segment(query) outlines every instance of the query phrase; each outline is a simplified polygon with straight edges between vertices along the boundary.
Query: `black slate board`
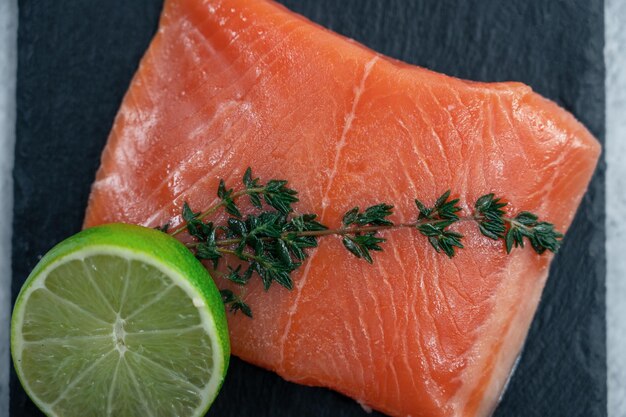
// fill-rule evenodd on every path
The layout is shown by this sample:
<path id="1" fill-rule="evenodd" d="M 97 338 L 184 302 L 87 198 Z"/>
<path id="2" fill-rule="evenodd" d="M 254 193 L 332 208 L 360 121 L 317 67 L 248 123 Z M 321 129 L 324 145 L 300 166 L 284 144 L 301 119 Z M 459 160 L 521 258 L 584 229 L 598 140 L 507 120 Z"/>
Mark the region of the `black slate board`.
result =
<path id="1" fill-rule="evenodd" d="M 58 241 L 80 230 L 88 193 L 112 120 L 139 60 L 156 28 L 161 0 L 45 1 L 22 0 L 19 4 L 18 104 L 13 254 L 13 299 L 38 258 Z M 601 141 L 604 137 L 603 0 L 533 0 L 517 1 L 485 0 L 282 0 L 287 6 L 336 31 L 356 39 L 384 54 L 455 76 L 484 81 L 520 80 L 574 113 Z M 606 417 L 604 197 L 604 165 L 602 161 L 561 251 L 553 264 L 551 275 L 517 370 L 496 415 L 500 417 L 519 416 Z M 234 359 L 220 396 L 208 415 L 213 416 L 317 416 L 342 417 L 367 415 L 356 403 L 329 390 L 297 386 L 283 381 L 279 377 Z M 23 392 L 13 371 L 11 377 L 11 416 L 41 416 Z"/>

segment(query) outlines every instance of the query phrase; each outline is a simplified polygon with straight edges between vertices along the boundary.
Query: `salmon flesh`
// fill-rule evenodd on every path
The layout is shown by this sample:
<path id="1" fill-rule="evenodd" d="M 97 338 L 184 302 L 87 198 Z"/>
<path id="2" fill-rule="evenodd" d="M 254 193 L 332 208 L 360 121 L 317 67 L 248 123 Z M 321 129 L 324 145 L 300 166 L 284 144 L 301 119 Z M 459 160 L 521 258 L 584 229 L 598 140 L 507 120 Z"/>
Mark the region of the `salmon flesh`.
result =
<path id="1" fill-rule="evenodd" d="M 468 214 L 479 196 L 490 192 L 505 197 L 512 209 L 532 211 L 564 232 L 569 227 L 599 158 L 600 144 L 572 115 L 520 83 L 480 83 L 461 80 L 393 60 L 319 26 L 273 2 L 265 0 L 166 0 L 157 32 L 136 73 L 115 120 L 90 197 L 84 227 L 115 221 L 155 226 L 170 222 L 180 225 L 183 201 L 198 211 L 216 202 L 215 192 L 220 178 L 237 185 L 249 165 L 261 179 L 284 178 L 299 194 L 298 212 L 319 214 L 322 224 L 339 227 L 342 214 L 353 207 L 385 202 L 395 204 L 393 222 L 415 221 L 415 198 L 431 203 L 448 188 Z M 490 416 L 524 341 L 547 278 L 552 255 L 518 249 L 507 255 L 501 242 L 485 238 L 472 223 L 456 224 L 453 229 L 463 234 L 465 247 L 452 260 L 436 252 L 416 229 L 384 231 L 385 251 L 375 253 L 373 266 L 346 253 L 338 236 L 321 239 L 304 265 L 293 273 L 295 287 L 291 292 L 275 284 L 267 293 L 256 278 L 247 285 L 245 297 L 255 316 L 228 315 L 233 354 L 296 383 L 332 388 L 388 415 L 422 417 Z"/>

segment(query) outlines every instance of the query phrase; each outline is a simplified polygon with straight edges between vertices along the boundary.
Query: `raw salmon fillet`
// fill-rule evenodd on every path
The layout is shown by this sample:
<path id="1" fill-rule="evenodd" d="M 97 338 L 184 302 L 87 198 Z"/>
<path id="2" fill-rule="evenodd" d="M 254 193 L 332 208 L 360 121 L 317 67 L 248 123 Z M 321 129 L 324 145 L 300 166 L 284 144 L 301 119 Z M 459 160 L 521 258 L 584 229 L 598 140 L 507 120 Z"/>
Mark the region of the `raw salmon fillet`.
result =
<path id="1" fill-rule="evenodd" d="M 384 201 L 395 205 L 395 222 L 411 222 L 417 217 L 414 198 L 430 203 L 450 187 L 468 214 L 479 196 L 491 192 L 505 197 L 516 211 L 531 210 L 563 231 L 568 228 L 597 164 L 601 147 L 591 134 L 567 112 L 518 83 L 480 83 L 464 81 L 389 59 L 317 25 L 275 3 L 264 0 L 167 0 L 157 33 L 139 67 L 115 121 L 90 198 L 84 227 L 110 222 L 125 222 L 156 226 L 171 221 L 177 225 L 184 200 L 198 211 L 216 201 L 215 193 L 220 177 L 235 187 L 248 165 L 261 179 L 284 178 L 300 193 L 299 212 L 319 213 L 324 224 L 339 227 L 342 214 L 355 205 L 364 207 Z M 374 266 L 349 255 L 337 237 L 324 238 L 295 275 L 293 292 L 275 285 L 265 294 L 258 278 L 248 283 L 245 299 L 254 312 L 254 320 L 241 315 L 228 315 L 233 354 L 300 384 L 330 387 L 391 416 L 490 416 L 520 351 L 546 280 L 552 255 L 519 249 L 507 256 L 501 243 L 482 237 L 475 224 L 461 223 L 454 228 L 465 235 L 465 247 L 452 259 L 437 253 L 416 230 L 385 231 L 385 251 L 374 253 Z"/>

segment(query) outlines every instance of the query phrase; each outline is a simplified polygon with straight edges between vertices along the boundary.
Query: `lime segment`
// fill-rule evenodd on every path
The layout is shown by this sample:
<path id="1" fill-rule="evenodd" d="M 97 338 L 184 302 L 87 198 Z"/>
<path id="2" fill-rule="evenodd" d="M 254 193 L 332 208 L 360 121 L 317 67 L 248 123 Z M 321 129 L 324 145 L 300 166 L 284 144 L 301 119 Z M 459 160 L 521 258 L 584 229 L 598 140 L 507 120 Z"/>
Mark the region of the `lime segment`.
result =
<path id="1" fill-rule="evenodd" d="M 216 396 L 226 372 L 230 350 L 223 305 L 219 293 L 205 269 L 182 244 L 161 232 L 135 226 L 114 224 L 88 229 L 56 246 L 43 258 L 29 277 L 18 296 L 13 314 L 11 347 L 16 371 L 26 391 L 38 406 L 49 416 L 202 416 Z"/>

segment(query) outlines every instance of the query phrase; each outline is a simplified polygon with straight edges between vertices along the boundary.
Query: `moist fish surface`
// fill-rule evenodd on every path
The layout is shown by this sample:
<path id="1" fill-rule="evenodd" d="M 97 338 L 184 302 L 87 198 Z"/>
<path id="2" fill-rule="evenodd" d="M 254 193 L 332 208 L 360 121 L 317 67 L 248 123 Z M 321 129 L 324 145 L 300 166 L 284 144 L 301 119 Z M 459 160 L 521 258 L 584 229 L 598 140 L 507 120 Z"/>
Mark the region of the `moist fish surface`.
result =
<path id="1" fill-rule="evenodd" d="M 184 201 L 197 211 L 217 201 L 215 194 L 219 179 L 236 185 L 249 165 L 260 178 L 285 178 L 299 193 L 298 211 L 320 214 L 321 223 L 340 227 L 342 214 L 357 204 L 363 207 L 382 202 L 395 204 L 393 222 L 412 222 L 416 217 L 415 198 L 431 203 L 448 188 L 468 213 L 479 196 L 491 192 L 504 196 L 514 209 L 532 211 L 564 232 L 568 229 L 598 161 L 601 146 L 573 116 L 521 83 L 481 83 L 464 81 L 390 59 L 323 28 L 273 2 L 264 0 L 166 0 L 159 28 L 136 73 L 115 120 L 92 190 L 84 226 L 120 221 L 154 227 L 169 222 L 179 224 Z M 502 244 L 483 237 L 474 224 L 460 223 L 453 228 L 464 235 L 465 248 L 451 259 L 437 253 L 417 230 L 384 231 L 385 251 L 375 253 L 373 266 L 346 253 L 339 237 L 326 237 L 293 275 L 295 287 L 291 292 L 274 285 L 266 294 L 259 279 L 247 284 L 245 298 L 255 316 L 228 315 L 233 354 L 297 383 L 332 388 L 388 415 L 422 417 L 488 416 L 492 412 L 523 343 L 546 280 L 552 255 L 517 249 L 507 256 Z"/>

